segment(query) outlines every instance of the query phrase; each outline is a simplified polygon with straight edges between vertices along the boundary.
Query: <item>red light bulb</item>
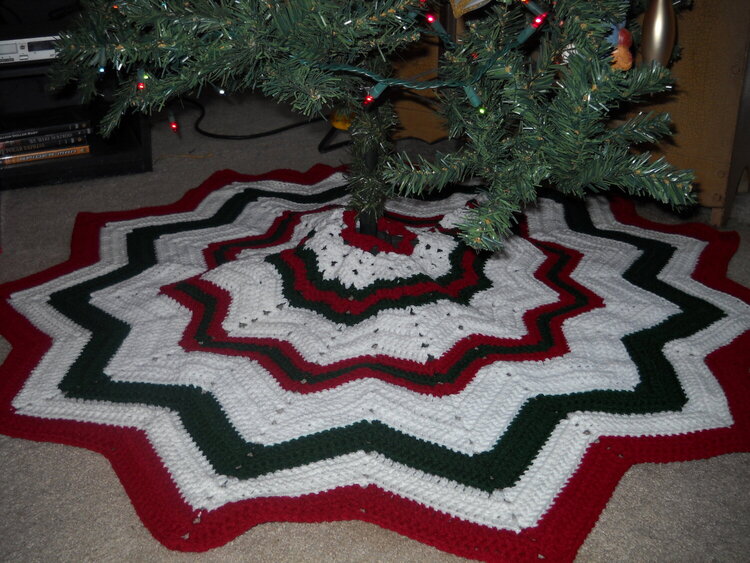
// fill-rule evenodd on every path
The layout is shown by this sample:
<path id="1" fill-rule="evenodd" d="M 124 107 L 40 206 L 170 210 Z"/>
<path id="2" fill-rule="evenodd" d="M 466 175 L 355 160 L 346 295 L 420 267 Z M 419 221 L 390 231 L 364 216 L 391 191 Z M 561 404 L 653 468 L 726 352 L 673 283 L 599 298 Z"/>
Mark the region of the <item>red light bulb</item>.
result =
<path id="1" fill-rule="evenodd" d="M 537 29 L 538 28 L 544 23 L 548 15 L 548 12 L 544 12 L 546 13 L 541 14 L 534 18 L 533 23 L 531 24 L 533 28 Z"/>
<path id="2" fill-rule="evenodd" d="M 141 81 L 142 82 L 138 82 L 136 86 L 138 90 L 144 90 L 145 88 L 145 83 Z"/>
<path id="3" fill-rule="evenodd" d="M 171 121 L 169 125 L 170 129 L 175 132 L 177 132 L 179 128 L 179 126 L 177 122 L 175 121 Z"/>
<path id="4" fill-rule="evenodd" d="M 370 94 L 369 94 L 365 96 L 363 103 L 364 105 L 368 105 L 372 104 L 375 100 L 375 97 Z"/>
<path id="5" fill-rule="evenodd" d="M 430 23 L 432 23 L 436 20 L 436 16 L 434 14 L 430 13 L 429 13 L 425 15 L 426 20 Z"/>

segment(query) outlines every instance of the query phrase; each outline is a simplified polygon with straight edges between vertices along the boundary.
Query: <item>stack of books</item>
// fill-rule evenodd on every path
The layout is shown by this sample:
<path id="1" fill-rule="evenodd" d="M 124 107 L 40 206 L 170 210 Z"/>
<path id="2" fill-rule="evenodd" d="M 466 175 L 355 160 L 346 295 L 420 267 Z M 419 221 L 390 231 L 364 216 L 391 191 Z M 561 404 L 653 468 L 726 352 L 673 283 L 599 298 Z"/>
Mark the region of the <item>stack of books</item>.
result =
<path id="1" fill-rule="evenodd" d="M 25 116 L 14 116 L 13 121 L 0 120 L 0 168 L 24 164 L 30 164 L 57 158 L 64 158 L 90 153 L 89 136 L 92 132 L 91 121 L 72 113 L 63 113 L 53 115 L 47 113 L 40 115 L 29 114 Z"/>

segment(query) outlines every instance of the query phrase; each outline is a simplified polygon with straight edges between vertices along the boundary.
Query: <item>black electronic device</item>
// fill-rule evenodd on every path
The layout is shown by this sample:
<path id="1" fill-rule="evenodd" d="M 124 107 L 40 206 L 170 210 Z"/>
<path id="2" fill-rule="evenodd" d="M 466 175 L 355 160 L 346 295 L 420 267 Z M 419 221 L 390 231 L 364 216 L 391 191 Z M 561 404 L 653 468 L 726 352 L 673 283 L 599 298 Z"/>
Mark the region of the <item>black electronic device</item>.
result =
<path id="1" fill-rule="evenodd" d="M 129 114 L 123 117 L 121 125 L 106 139 L 95 132 L 107 108 L 100 98 L 85 103 L 74 87 L 54 91 L 50 88 L 48 75 L 55 56 L 55 40 L 80 8 L 77 2 L 66 0 L 0 0 L 0 132 L 11 145 L 0 150 L 0 189 L 64 182 L 97 176 L 143 172 L 152 170 L 150 129 L 148 121 L 141 115 Z M 23 139 L 25 133 L 35 128 L 56 127 L 61 124 L 70 126 L 76 132 L 68 134 L 60 132 Z M 31 150 L 44 152 L 42 158 Z M 85 121 L 86 127 L 78 126 Z"/>
<path id="2" fill-rule="evenodd" d="M 56 42 L 59 38 L 60 24 L 55 22 L 27 25 L 0 25 L 0 65 L 10 65 L 22 63 L 35 63 L 48 62 L 56 57 Z"/>

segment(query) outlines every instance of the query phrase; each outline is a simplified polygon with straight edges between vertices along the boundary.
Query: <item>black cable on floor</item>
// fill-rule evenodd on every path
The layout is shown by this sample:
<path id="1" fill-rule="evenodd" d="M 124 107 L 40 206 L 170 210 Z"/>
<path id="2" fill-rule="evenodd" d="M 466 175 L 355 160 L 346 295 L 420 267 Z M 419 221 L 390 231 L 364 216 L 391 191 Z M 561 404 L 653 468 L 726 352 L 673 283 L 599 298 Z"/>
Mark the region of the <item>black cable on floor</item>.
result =
<path id="1" fill-rule="evenodd" d="M 351 140 L 342 141 L 337 143 L 332 143 L 330 142 L 340 130 L 332 126 L 320 142 L 318 146 L 318 150 L 321 154 L 326 153 L 345 146 L 351 144 Z"/>
<path id="2" fill-rule="evenodd" d="M 200 134 L 212 138 L 228 140 L 248 140 L 271 136 L 292 129 L 308 125 L 317 122 L 326 120 L 322 117 L 315 118 L 305 121 L 291 124 L 274 129 L 257 133 L 240 135 L 234 135 L 220 134 L 207 131 L 201 128 L 200 124 L 206 113 L 205 108 L 199 101 L 189 98 L 182 97 L 181 101 L 189 103 L 199 109 L 200 115 L 194 123 L 194 129 Z"/>

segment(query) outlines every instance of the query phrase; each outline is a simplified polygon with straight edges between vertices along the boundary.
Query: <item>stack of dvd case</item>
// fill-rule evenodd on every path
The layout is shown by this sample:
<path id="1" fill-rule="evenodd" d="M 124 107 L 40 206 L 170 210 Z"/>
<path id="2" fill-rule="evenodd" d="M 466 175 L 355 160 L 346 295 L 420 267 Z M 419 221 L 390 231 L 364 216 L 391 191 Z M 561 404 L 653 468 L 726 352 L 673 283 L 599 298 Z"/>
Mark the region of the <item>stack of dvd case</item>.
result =
<path id="1" fill-rule="evenodd" d="M 27 165 L 57 158 L 65 158 L 88 154 L 90 150 L 89 137 L 92 132 L 91 121 L 87 118 L 71 111 L 57 112 L 45 111 L 37 114 L 14 115 L 12 119 L 0 119 L 0 169 L 10 166 Z"/>

